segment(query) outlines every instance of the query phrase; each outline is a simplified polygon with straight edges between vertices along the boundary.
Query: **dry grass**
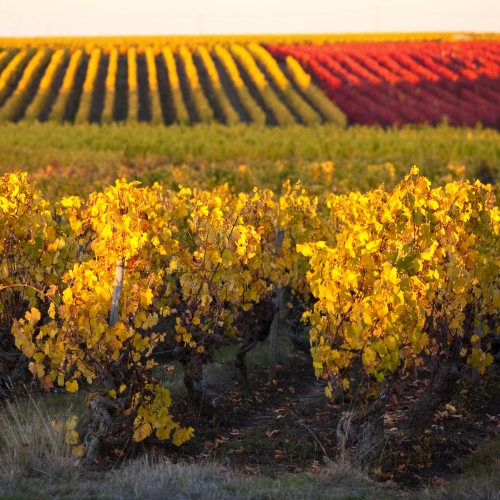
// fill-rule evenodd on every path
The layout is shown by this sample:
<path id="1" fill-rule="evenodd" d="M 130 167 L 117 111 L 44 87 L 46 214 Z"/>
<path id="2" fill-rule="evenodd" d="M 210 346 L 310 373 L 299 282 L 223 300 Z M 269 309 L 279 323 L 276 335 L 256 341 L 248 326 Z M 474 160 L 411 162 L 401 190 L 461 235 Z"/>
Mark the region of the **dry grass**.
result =
<path id="1" fill-rule="evenodd" d="M 78 415 L 84 420 L 83 401 L 72 396 L 52 396 L 40 398 L 31 398 L 6 404 L 0 411 L 0 499 L 52 498 L 79 499 L 216 499 L 319 499 L 368 498 L 367 493 L 375 490 L 369 481 L 359 473 L 340 468 L 327 470 L 315 475 L 304 474 L 273 479 L 258 475 L 248 478 L 239 473 L 224 468 L 215 462 L 200 464 L 173 464 L 146 456 L 136 461 L 111 471 L 103 471 L 84 469 L 78 465 L 64 439 L 64 430 L 55 430 L 52 421 L 64 422 L 72 415 Z"/>
<path id="2" fill-rule="evenodd" d="M 24 477 L 42 477 L 50 480 L 70 478 L 75 475 L 75 465 L 76 459 L 72 456 L 71 448 L 65 441 L 65 431 L 62 427 L 57 431 L 52 422 L 64 423 L 72 415 L 82 416 L 82 406 L 77 398 L 71 397 L 51 396 L 53 397 L 37 398 L 31 397 L 25 400 L 10 402 L 0 411 L 0 475 L 4 487 L 12 484 Z"/>
<path id="3" fill-rule="evenodd" d="M 61 499 L 152 499 L 258 499 L 287 500 L 298 499 L 313 500 L 370 499 L 374 500 L 397 498 L 397 493 L 381 485 L 376 485 L 360 472 L 336 465 L 316 473 L 288 474 L 274 479 L 257 473 L 247 477 L 235 470 L 229 470 L 214 462 L 199 464 L 174 464 L 147 456 L 111 471 L 87 470 L 78 466 L 64 438 L 64 431 L 54 430 L 52 420 L 63 421 L 75 413 L 83 419 L 83 401 L 72 396 L 53 396 L 40 398 L 33 398 L 8 404 L 0 410 L 0 499 L 56 498 Z M 464 500 L 500 500 L 500 479 L 498 472 L 500 461 L 500 439 L 487 444 L 480 452 L 459 465 L 467 471 L 449 485 L 432 488 L 409 495 L 409 499 Z M 254 357 L 260 357 L 257 351 Z"/>
<path id="4" fill-rule="evenodd" d="M 245 500 L 258 499 L 281 500 L 304 499 L 332 500 L 377 498 L 377 490 L 367 479 L 358 472 L 346 469 L 331 469 L 318 474 L 304 474 L 273 479 L 261 476 L 246 477 L 226 470 L 214 463 L 199 465 L 158 462 L 148 456 L 118 470 L 105 473 L 92 472 L 69 479 L 60 477 L 51 481 L 33 477 L 6 488 L 4 483 L 0 487 L 0 498 L 16 499 L 21 498 L 43 498 L 131 500 L 138 499 L 142 500 L 177 499 L 181 500 L 208 499 L 238 499 Z"/>

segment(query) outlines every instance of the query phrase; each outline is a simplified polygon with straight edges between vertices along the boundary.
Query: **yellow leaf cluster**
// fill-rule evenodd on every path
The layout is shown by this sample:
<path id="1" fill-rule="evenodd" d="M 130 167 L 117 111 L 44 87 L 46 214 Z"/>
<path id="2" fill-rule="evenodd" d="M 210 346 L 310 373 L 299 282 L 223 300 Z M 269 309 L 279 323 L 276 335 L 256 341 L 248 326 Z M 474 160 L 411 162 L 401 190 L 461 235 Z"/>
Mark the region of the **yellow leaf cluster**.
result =
<path id="1" fill-rule="evenodd" d="M 495 304 L 498 300 L 498 208 L 494 208 L 491 191 L 480 183 L 456 182 L 432 190 L 428 181 L 413 167 L 409 175 L 389 193 L 382 188 L 363 195 L 354 192 L 347 196 L 329 196 L 327 204 L 331 212 L 331 226 L 337 235 L 328 242 L 312 241 L 297 244 L 297 250 L 310 260 L 311 269 L 307 276 L 311 292 L 318 299 L 312 311 L 306 313 L 306 319 L 312 324 L 311 339 L 315 371 L 318 377 L 326 373 L 334 380 L 340 381 L 347 373 L 346 369 L 355 357 L 361 356 L 365 371 L 380 382 L 386 374 L 396 371 L 406 359 L 415 359 L 424 351 L 435 350 L 443 337 L 445 345 L 455 343 L 460 344 L 473 337 L 469 317 L 490 317 L 497 315 Z M 475 367 L 485 367 L 493 361 L 491 357 L 475 346 L 467 359 Z"/>
<path id="2" fill-rule="evenodd" d="M 137 416 L 134 422 L 134 440 L 139 442 L 143 440 L 154 432 L 159 440 L 172 439 L 173 444 L 178 446 L 192 437 L 194 432 L 193 428 L 183 428 L 173 421 L 168 411 L 171 401 L 169 390 L 159 385 L 148 384 L 144 388 L 142 395 L 137 395 L 136 400 L 141 399 L 137 412 Z"/>
<path id="3" fill-rule="evenodd" d="M 381 188 L 362 194 L 328 195 L 323 203 L 311 196 L 298 184 L 285 183 L 285 194 L 277 200 L 269 189 L 255 189 L 250 193 L 236 193 L 226 184 L 209 191 L 186 188 L 173 192 L 156 185 L 144 187 L 121 180 L 86 200 L 68 196 L 51 206 L 20 172 L 0 177 L 0 285 L 2 305 L 13 291 L 20 292 L 26 305 L 21 319 L 14 321 L 12 332 L 17 346 L 30 360 L 30 369 L 47 390 L 56 383 L 71 393 L 92 383 L 110 398 L 127 399 L 126 415 L 135 412 L 134 439 L 140 441 L 153 433 L 178 445 L 191 437 L 193 429 L 182 429 L 169 415 L 170 394 L 154 377 L 155 360 L 148 359 L 154 349 L 169 333 L 178 347 L 203 364 L 211 361 L 215 345 L 236 328 L 238 318 L 269 294 L 273 287 L 290 285 L 294 294 L 314 300 L 302 319 L 309 322 L 314 373 L 328 380 L 327 395 L 333 396 L 335 382 L 345 389 L 349 385 L 348 372 L 354 361 L 359 358 L 368 377 L 377 382 L 420 361 L 423 353 L 439 353 L 451 346 L 472 366 L 481 370 L 493 361 L 481 344 L 481 339 L 500 318 L 500 213 L 488 186 L 459 181 L 434 190 L 416 167 L 391 192 Z M 159 331 L 160 318 L 171 315 L 176 319 L 171 333 Z M 276 251 L 277 228 L 285 230 L 281 251 Z M 318 165 L 320 175 L 331 175 L 333 164 Z M 110 324 L 110 312 L 114 299 L 117 321 Z M 122 265 L 124 270 L 123 282 L 116 282 Z"/>

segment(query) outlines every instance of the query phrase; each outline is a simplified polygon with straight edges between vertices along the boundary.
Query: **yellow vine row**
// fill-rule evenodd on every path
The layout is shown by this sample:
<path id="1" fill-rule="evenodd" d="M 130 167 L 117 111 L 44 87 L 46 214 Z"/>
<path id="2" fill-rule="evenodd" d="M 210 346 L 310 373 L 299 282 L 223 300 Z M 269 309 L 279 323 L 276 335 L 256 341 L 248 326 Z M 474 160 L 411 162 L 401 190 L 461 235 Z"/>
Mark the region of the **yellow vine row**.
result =
<path id="1" fill-rule="evenodd" d="M 260 125 L 264 125 L 266 122 L 266 114 L 251 95 L 243 80 L 242 79 L 237 66 L 231 54 L 227 49 L 220 45 L 214 45 L 213 52 L 216 58 L 217 57 L 227 73 L 237 93 L 239 100 L 250 118 L 251 121 Z"/>
<path id="2" fill-rule="evenodd" d="M 1 74 L 0 77 L 0 105 L 2 104 L 10 91 L 13 84 L 18 75 L 22 72 L 25 67 L 34 54 L 36 50 L 28 48 L 18 53 L 9 63 Z"/>
<path id="3" fill-rule="evenodd" d="M 13 49 L 9 49 L 3 50 L 0 54 L 0 75 L 3 70 L 17 53 L 19 52 L 19 49 L 15 48 L 11 48 Z"/>
<path id="4" fill-rule="evenodd" d="M 68 100 L 71 93 L 74 87 L 75 76 L 84 58 L 84 53 L 83 49 L 77 49 L 72 54 L 59 93 L 49 116 L 49 120 L 61 123 L 65 116 Z"/>
<path id="5" fill-rule="evenodd" d="M 196 53 L 199 57 L 207 73 L 210 84 L 215 97 L 224 117 L 225 121 L 228 125 L 233 125 L 240 122 L 240 117 L 232 105 L 221 83 L 217 69 L 211 56 L 207 48 L 202 45 L 198 45 L 196 49 Z"/>
<path id="6" fill-rule="evenodd" d="M 101 119 L 102 123 L 108 124 L 113 121 L 113 116 L 115 99 L 116 89 L 116 76 L 118 65 L 119 52 L 117 48 L 113 47 L 110 52 L 107 73 L 105 83 L 105 97 L 103 111 Z"/>
<path id="7" fill-rule="evenodd" d="M 232 54 L 237 58 L 256 87 L 263 100 L 274 116 L 280 126 L 291 125 L 296 123 L 295 118 L 281 101 L 269 84 L 265 76 L 258 67 L 254 59 L 247 49 L 241 45 L 233 44 L 230 47 Z"/>
<path id="8" fill-rule="evenodd" d="M 190 121 L 188 113 L 183 97 L 180 85 L 175 59 L 171 49 L 168 45 L 162 48 L 162 52 L 165 62 L 168 74 L 169 83 L 172 95 L 176 121 L 182 124 L 189 124 Z"/>
<path id="9" fill-rule="evenodd" d="M 89 121 L 95 82 L 102 53 L 102 48 L 96 48 L 92 50 L 89 61 L 78 108 L 75 118 L 75 123 L 78 124 L 86 123 Z"/>
<path id="10" fill-rule="evenodd" d="M 127 123 L 136 123 L 138 120 L 138 110 L 139 106 L 138 97 L 137 65 L 137 51 L 135 47 L 130 47 L 127 52 L 128 72 L 127 83 L 128 81 L 128 110 Z"/>
<path id="11" fill-rule="evenodd" d="M 44 48 L 39 50 L 27 65 L 21 79 L 13 93 L 0 109 L 0 122 L 3 122 L 15 119 L 21 110 L 26 101 L 31 86 L 46 64 L 49 60 L 52 54 L 52 50 L 48 48 Z"/>
<path id="12" fill-rule="evenodd" d="M 145 50 L 145 55 L 148 74 L 149 94 L 149 100 L 151 112 L 151 123 L 156 125 L 163 123 L 163 117 L 160 98 L 155 57 L 155 53 L 152 47 L 148 46 Z"/>
<path id="13" fill-rule="evenodd" d="M 415 166 L 391 191 L 382 186 L 367 193 L 329 194 L 320 201 L 297 184 L 285 183 L 285 193 L 277 199 L 270 190 L 256 188 L 250 193 L 236 193 L 226 184 L 210 191 L 184 188 L 174 193 L 157 184 L 147 188 L 121 180 L 85 199 L 70 195 L 51 205 L 29 181 L 25 173 L 6 174 L 0 178 L 0 290 L 16 289 L 26 304 L 23 317 L 13 321 L 12 332 L 16 345 L 30 360 L 30 369 L 46 391 L 58 385 L 71 392 L 97 385 L 103 398 L 123 404 L 116 409 L 133 418 L 134 440 L 141 441 L 153 433 L 161 440 L 170 439 L 177 446 L 192 437 L 193 428 L 184 428 L 170 415 L 171 395 L 157 378 L 157 363 L 150 354 L 170 334 L 169 342 L 185 353 L 186 373 L 213 360 L 215 348 L 237 328 L 245 314 L 271 298 L 272 287 L 290 285 L 307 306 L 302 319 L 310 323 L 312 369 L 328 383 L 325 394 L 331 398 L 336 390 L 347 391 L 356 372 L 367 389 L 352 401 L 360 406 L 376 397 L 383 381 L 396 383 L 412 367 L 432 355 L 445 362 L 449 353 L 481 372 L 494 361 L 481 339 L 500 325 L 500 213 L 490 186 L 460 181 L 433 189 Z M 117 267 L 125 269 L 117 322 L 111 325 L 109 319 Z M 172 320 L 172 331 L 161 333 L 155 328 L 163 316 Z M 285 229 L 282 251 L 275 253 L 276 227 Z M 1 299 L 17 299 L 8 292 Z"/>
<path id="14" fill-rule="evenodd" d="M 213 111 L 205 95 L 199 80 L 198 72 L 193 60 L 191 52 L 186 46 L 180 46 L 178 52 L 179 56 L 181 60 L 185 70 L 191 98 L 193 105 L 200 121 L 205 123 L 209 123 L 213 121 Z"/>
<path id="15" fill-rule="evenodd" d="M 69 55 L 67 49 L 58 49 L 53 55 L 41 81 L 36 95 L 34 99 L 27 108 L 23 119 L 32 121 L 37 120 L 45 107 L 52 93 L 52 86 L 56 77 Z"/>
<path id="16" fill-rule="evenodd" d="M 289 106 L 300 118 L 303 123 L 307 125 L 315 125 L 320 124 L 322 120 L 320 116 L 298 93 L 285 75 L 272 55 L 263 47 L 255 43 L 251 43 L 247 47 L 251 53 L 262 65 L 269 76 L 283 95 Z"/>

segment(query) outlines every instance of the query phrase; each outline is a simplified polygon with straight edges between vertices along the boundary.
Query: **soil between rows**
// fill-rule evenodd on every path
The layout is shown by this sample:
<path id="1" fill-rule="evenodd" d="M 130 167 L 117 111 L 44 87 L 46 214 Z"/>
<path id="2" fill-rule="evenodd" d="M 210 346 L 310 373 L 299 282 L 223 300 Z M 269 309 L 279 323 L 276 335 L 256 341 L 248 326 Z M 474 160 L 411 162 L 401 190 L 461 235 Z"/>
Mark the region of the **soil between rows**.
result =
<path id="1" fill-rule="evenodd" d="M 111 466 L 126 459 L 136 458 L 149 452 L 174 463 L 180 461 L 201 463 L 210 460 L 249 476 L 257 474 L 273 477 L 286 473 L 315 472 L 325 468 L 329 460 L 336 461 L 338 450 L 336 427 L 340 416 L 349 406 L 348 398 L 340 404 L 324 397 L 324 383 L 315 379 L 309 356 L 292 352 L 278 363 L 276 384 L 267 384 L 267 365 L 261 361 L 250 364 L 249 383 L 245 389 L 237 381 L 226 378 L 223 386 L 209 387 L 203 407 L 193 408 L 185 398 L 175 396 L 171 409 L 174 419 L 184 426 L 193 426 L 196 436 L 180 447 L 160 442 L 153 437 L 141 443 L 133 444 L 131 421 L 116 423 L 114 436 L 106 441 L 96 462 L 100 466 Z M 461 474 L 464 460 L 478 451 L 480 447 L 500 433 L 500 368 L 494 365 L 485 375 L 477 387 L 463 386 L 448 406 L 439 408 L 430 427 L 421 435 L 409 439 L 404 433 L 407 416 L 412 404 L 427 388 L 421 371 L 417 380 L 409 384 L 392 400 L 385 419 L 386 441 L 384 458 L 370 467 L 370 475 L 377 481 L 384 482 L 403 491 L 417 489 L 430 484 L 444 484 Z M 268 345 L 264 343 L 258 347 L 264 352 Z"/>

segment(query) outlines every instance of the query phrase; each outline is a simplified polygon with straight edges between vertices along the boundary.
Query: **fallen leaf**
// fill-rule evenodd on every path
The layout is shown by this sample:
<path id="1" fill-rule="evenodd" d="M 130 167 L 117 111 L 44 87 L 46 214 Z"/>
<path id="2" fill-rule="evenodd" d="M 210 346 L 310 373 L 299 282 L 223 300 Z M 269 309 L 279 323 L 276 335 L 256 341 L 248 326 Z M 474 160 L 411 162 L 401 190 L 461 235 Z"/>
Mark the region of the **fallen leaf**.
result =
<path id="1" fill-rule="evenodd" d="M 452 405 L 451 404 L 447 404 L 446 403 L 445 408 L 449 413 L 453 414 L 457 412 L 456 408 Z"/>
<path id="2" fill-rule="evenodd" d="M 281 430 L 275 429 L 277 430 L 270 431 L 272 432 L 266 431 L 266 435 L 269 437 L 273 437 L 273 436 L 281 434 Z"/>
<path id="3" fill-rule="evenodd" d="M 52 379 L 50 375 L 48 375 L 41 378 L 40 381 L 42 389 L 48 391 L 53 388 L 54 388 L 54 385 Z"/>
<path id="4" fill-rule="evenodd" d="M 439 485 L 444 485 L 449 484 L 452 482 L 443 478 L 437 477 L 439 476 L 434 476 L 431 480 L 434 484 Z"/>
<path id="5" fill-rule="evenodd" d="M 251 473 L 252 474 L 258 474 L 258 470 L 254 468 L 248 467 L 250 466 L 245 466 L 243 469 L 243 470 Z"/>
<path id="6" fill-rule="evenodd" d="M 395 394 L 394 393 L 391 397 L 389 404 L 389 408 L 394 409 L 398 407 L 399 405 L 397 398 Z"/>
<path id="7" fill-rule="evenodd" d="M 174 365 L 170 364 L 163 366 L 163 370 L 166 374 L 171 375 L 173 373 L 174 369 Z"/>

